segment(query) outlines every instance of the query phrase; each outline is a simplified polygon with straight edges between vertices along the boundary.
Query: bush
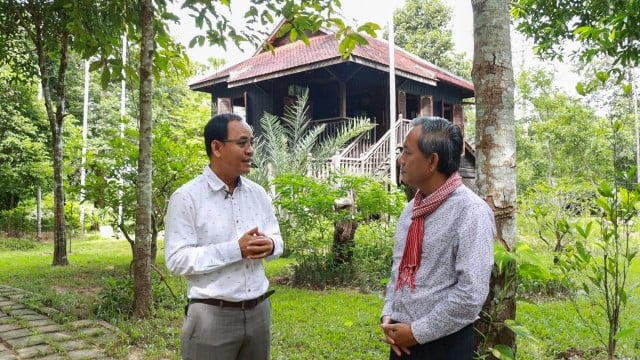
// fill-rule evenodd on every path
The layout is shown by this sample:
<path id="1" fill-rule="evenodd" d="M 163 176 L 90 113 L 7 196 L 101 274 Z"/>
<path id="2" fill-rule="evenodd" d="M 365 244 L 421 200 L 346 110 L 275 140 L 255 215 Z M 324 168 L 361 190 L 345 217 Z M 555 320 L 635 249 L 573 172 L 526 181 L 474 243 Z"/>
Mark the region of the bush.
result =
<path id="1" fill-rule="evenodd" d="M 382 290 L 387 284 L 392 263 L 393 239 L 393 230 L 391 226 L 375 222 L 361 225 L 356 232 L 353 263 L 336 263 L 327 243 L 323 246 L 317 246 L 304 253 L 299 253 L 296 257 L 297 263 L 292 266 L 289 279 L 292 285 L 302 287 L 308 287 L 316 289 L 324 289 L 328 287 L 356 287 L 364 292 Z"/>
<path id="2" fill-rule="evenodd" d="M 0 249 L 10 251 L 24 251 L 33 249 L 37 247 L 37 240 L 30 238 L 9 238 L 0 240 Z"/>
<path id="3" fill-rule="evenodd" d="M 298 263 L 292 267 L 290 279 L 293 285 L 315 288 L 325 288 L 329 286 L 354 286 L 366 291 L 383 287 L 389 275 L 392 260 L 393 233 L 395 220 L 406 203 L 405 195 L 400 189 L 389 192 L 384 184 L 370 178 L 334 174 L 327 179 L 318 179 L 299 175 L 287 174 L 274 179 L 278 197 L 275 202 L 282 233 L 286 243 L 287 254 L 295 258 Z M 350 263 L 342 263 L 344 259 L 333 253 L 335 225 L 337 221 L 353 221 L 359 223 L 353 241 L 347 245 L 353 252 L 353 257 Z M 355 195 L 355 212 L 342 211 L 338 212 L 334 211 L 334 201 L 352 191 Z"/>
<path id="4" fill-rule="evenodd" d="M 121 278 L 105 277 L 106 284 L 103 289 L 98 295 L 100 300 L 95 310 L 95 315 L 99 318 L 111 322 L 118 319 L 122 320 L 130 318 L 134 312 L 135 297 L 134 293 L 133 280 L 131 277 Z M 171 289 L 162 281 L 157 274 L 152 274 L 153 302 L 154 309 L 175 309 L 186 303 L 186 296 L 181 296 L 175 295 Z"/>

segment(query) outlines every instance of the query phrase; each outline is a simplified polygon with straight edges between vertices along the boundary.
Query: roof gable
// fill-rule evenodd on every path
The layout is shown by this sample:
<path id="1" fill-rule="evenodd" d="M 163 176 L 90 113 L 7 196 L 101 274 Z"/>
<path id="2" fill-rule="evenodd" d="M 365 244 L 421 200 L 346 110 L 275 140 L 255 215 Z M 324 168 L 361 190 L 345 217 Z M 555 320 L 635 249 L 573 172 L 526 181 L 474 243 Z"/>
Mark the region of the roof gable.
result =
<path id="1" fill-rule="evenodd" d="M 281 22 L 269 38 L 276 48 L 273 53 L 261 47 L 251 58 L 200 79 L 190 84 L 191 89 L 199 90 L 217 83 L 227 82 L 229 87 L 233 87 L 266 80 L 348 61 L 357 63 L 383 71 L 389 72 L 389 47 L 387 41 L 365 36 L 369 44 L 357 46 L 346 60 L 339 52 L 339 44 L 335 35 L 325 28 L 309 37 L 310 46 L 306 46 L 302 41 L 288 42 L 282 39 L 289 37 L 274 38 L 283 22 Z M 394 51 L 395 57 L 395 68 L 396 74 L 419 82 L 435 85 L 440 81 L 462 89 L 464 94 L 469 97 L 473 96 L 474 89 L 472 83 L 414 55 L 396 46 Z"/>

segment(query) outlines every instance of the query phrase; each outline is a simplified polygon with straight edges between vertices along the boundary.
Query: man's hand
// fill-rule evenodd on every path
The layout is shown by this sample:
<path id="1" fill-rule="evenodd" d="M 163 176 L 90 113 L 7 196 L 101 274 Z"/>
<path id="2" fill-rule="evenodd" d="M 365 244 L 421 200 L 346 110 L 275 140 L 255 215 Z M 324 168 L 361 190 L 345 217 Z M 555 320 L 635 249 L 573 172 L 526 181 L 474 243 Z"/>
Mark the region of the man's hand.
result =
<path id="1" fill-rule="evenodd" d="M 384 316 L 382 320 L 381 327 L 385 335 L 381 340 L 389 344 L 394 352 L 397 356 L 402 356 L 403 353 L 410 354 L 409 348 L 417 344 L 418 343 L 414 337 L 409 324 L 399 323 L 394 323 L 389 316 Z"/>
<path id="2" fill-rule="evenodd" d="M 259 231 L 257 227 L 256 227 L 243 234 L 239 240 L 239 244 L 242 255 L 243 258 L 252 259 L 261 259 L 273 254 L 274 245 L 273 241 L 263 233 Z"/>

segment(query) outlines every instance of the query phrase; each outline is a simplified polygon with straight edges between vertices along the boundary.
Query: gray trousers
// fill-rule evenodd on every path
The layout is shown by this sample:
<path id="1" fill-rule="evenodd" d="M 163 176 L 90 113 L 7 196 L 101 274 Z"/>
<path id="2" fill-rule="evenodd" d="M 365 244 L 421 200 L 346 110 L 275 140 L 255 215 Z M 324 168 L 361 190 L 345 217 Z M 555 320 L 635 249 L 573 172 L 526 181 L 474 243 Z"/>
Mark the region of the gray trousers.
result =
<path id="1" fill-rule="evenodd" d="M 200 303 L 190 304 L 182 329 L 181 338 L 182 358 L 186 360 L 269 360 L 271 336 L 270 330 L 271 322 L 271 305 L 270 300 L 266 299 L 254 308 L 249 310 L 243 310 L 239 308 L 226 308 Z"/>

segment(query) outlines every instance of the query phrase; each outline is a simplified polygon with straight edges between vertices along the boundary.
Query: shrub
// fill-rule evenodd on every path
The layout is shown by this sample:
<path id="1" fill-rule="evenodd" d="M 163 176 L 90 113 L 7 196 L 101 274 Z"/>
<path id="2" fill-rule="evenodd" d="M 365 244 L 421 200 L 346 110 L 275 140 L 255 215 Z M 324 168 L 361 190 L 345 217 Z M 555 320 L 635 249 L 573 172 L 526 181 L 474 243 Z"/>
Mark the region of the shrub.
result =
<path id="1" fill-rule="evenodd" d="M 37 240 L 30 238 L 9 238 L 0 240 L 0 249 L 10 251 L 24 251 L 33 249 L 37 247 Z"/>
<path id="2" fill-rule="evenodd" d="M 304 253 L 300 253 L 296 256 L 297 262 L 291 268 L 289 279 L 292 285 L 320 289 L 339 286 L 356 287 L 364 292 L 381 290 L 385 287 L 388 280 L 392 263 L 393 237 L 393 228 L 377 222 L 361 225 L 356 232 L 355 239 L 354 255 L 352 263 L 337 263 L 333 261 L 333 254 L 328 251 L 329 246 L 326 242 L 324 246 L 318 246 Z"/>
<path id="3" fill-rule="evenodd" d="M 277 177 L 274 182 L 278 196 L 275 203 L 282 233 L 286 244 L 287 256 L 295 257 L 297 263 L 292 267 L 291 282 L 295 285 L 316 288 L 324 288 L 328 286 L 355 286 L 365 290 L 381 288 L 383 279 L 387 278 L 391 264 L 394 222 L 406 203 L 405 194 L 399 190 L 388 191 L 386 185 L 371 178 L 334 174 L 325 180 L 294 174 L 288 174 Z M 352 243 L 348 243 L 349 248 L 353 250 L 353 257 L 345 263 L 338 253 L 333 253 L 335 225 L 339 221 L 353 221 L 359 223 Z M 345 196 L 349 192 L 354 192 L 355 212 L 337 212 L 333 209 L 335 200 Z"/>
<path id="4" fill-rule="evenodd" d="M 120 278 L 109 277 L 104 279 L 106 284 L 103 289 L 99 294 L 99 302 L 95 309 L 95 314 L 97 317 L 110 322 L 119 319 L 128 319 L 133 315 L 134 311 L 135 298 L 133 285 L 133 281 L 132 277 Z M 163 282 L 157 274 L 152 274 L 152 281 L 153 301 L 154 309 L 174 309 L 178 308 L 186 302 L 186 296 L 182 295 L 178 296 Z"/>

